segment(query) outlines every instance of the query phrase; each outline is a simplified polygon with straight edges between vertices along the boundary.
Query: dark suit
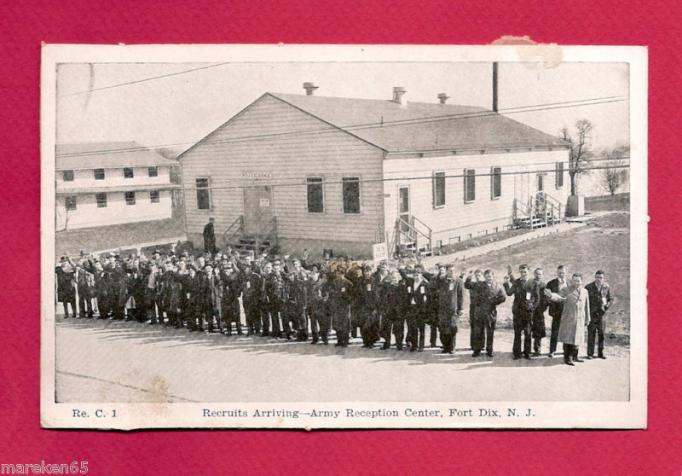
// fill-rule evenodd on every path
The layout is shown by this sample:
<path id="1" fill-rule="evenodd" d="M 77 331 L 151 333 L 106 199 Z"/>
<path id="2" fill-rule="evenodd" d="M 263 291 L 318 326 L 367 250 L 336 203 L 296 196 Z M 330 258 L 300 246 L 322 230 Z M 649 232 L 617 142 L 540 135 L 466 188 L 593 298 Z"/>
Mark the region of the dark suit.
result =
<path id="1" fill-rule="evenodd" d="M 610 292 L 610 287 L 605 281 L 599 289 L 594 281 L 586 286 L 588 292 L 590 312 L 590 320 L 588 326 L 588 346 L 587 353 L 589 357 L 594 355 L 595 338 L 598 338 L 598 355 L 602 357 L 604 348 L 605 320 L 605 314 L 609 307 L 613 304 L 614 300 Z"/>
<path id="2" fill-rule="evenodd" d="M 267 303 L 267 311 L 270 315 L 271 325 L 270 335 L 274 337 L 281 337 L 282 330 L 279 319 L 280 315 L 283 311 L 286 300 L 286 289 L 283 274 L 272 272 L 264 278 L 264 296 Z M 264 331 L 266 330 L 265 321 L 264 323 Z M 289 330 L 289 334 L 292 332 Z"/>
<path id="3" fill-rule="evenodd" d="M 495 283 L 489 284 L 485 282 L 471 282 L 468 277 L 465 286 L 472 290 L 476 298 L 474 302 L 474 316 L 472 324 L 473 342 L 472 349 L 477 356 L 484 347 L 488 355 L 492 355 L 493 351 L 494 332 L 496 326 L 497 306 L 506 300 L 505 292 L 502 287 Z"/>
<path id="4" fill-rule="evenodd" d="M 548 299 L 545 297 L 544 292 L 546 285 L 543 281 L 537 281 L 533 279 L 529 281 L 529 287 L 532 294 L 532 310 L 531 333 L 533 340 L 533 350 L 538 355 L 540 351 L 542 338 L 546 337 L 545 317 L 544 314 L 548 304 Z"/>
<path id="5" fill-rule="evenodd" d="M 212 254 L 215 254 L 216 250 L 216 245 L 214 227 L 214 223 L 210 222 L 205 225 L 203 232 L 204 244 L 204 251 Z"/>
<path id="6" fill-rule="evenodd" d="M 405 317 L 409 304 L 409 297 L 407 291 L 407 286 L 404 280 L 396 284 L 391 283 L 385 288 L 386 294 L 386 303 L 385 316 L 382 323 L 382 331 L 385 341 L 382 349 L 388 349 L 391 344 L 391 335 L 395 335 L 397 349 L 402 350 L 403 344 L 405 321 Z"/>
<path id="7" fill-rule="evenodd" d="M 558 339 L 558 335 L 563 307 L 563 301 L 550 301 L 548 307 L 549 314 L 552 318 L 550 341 L 550 353 L 554 353 L 556 351 Z M 561 283 L 558 277 L 549 281 L 546 287 L 554 294 L 559 294 L 562 289 L 568 286 L 568 284 L 565 278 Z"/>
<path id="8" fill-rule="evenodd" d="M 418 284 L 414 278 L 407 278 L 405 281 L 408 294 L 408 309 L 407 314 L 409 343 L 412 350 L 423 350 L 425 342 L 425 328 L 429 315 L 429 308 L 431 304 L 429 300 L 429 283 L 423 276 Z"/>
<path id="9" fill-rule="evenodd" d="M 444 352 L 453 353 L 456 346 L 456 336 L 458 328 L 458 319 L 463 307 L 463 284 L 460 278 L 447 277 L 438 280 L 437 288 L 438 290 L 438 313 L 439 329 Z"/>
<path id="10" fill-rule="evenodd" d="M 513 354 L 515 358 L 521 357 L 521 341 L 523 336 L 523 353 L 526 357 L 530 357 L 531 347 L 531 328 L 535 297 L 532 292 L 529 280 L 521 278 L 516 279 L 512 279 L 509 283 L 505 282 L 504 286 L 507 296 L 514 296 L 512 308 L 514 333 Z"/>
<path id="11" fill-rule="evenodd" d="M 327 283 L 328 294 L 329 292 L 328 306 L 332 321 L 332 325 L 336 331 L 337 341 L 337 346 L 347 347 L 349 343 L 350 333 L 350 322 L 351 282 L 341 275 L 331 277 Z"/>
<path id="12" fill-rule="evenodd" d="M 311 279 L 307 281 L 306 296 L 307 294 L 307 312 L 310 320 L 310 324 L 312 335 L 312 343 L 317 343 L 320 338 L 324 344 L 328 344 L 328 337 L 330 326 L 330 318 L 328 306 L 329 288 L 327 282 L 319 278 L 316 282 Z"/>
<path id="13" fill-rule="evenodd" d="M 261 276 L 255 272 L 251 271 L 242 275 L 241 283 L 242 285 L 242 297 L 243 305 L 246 317 L 247 331 L 249 335 L 261 332 L 261 309 L 262 287 L 263 285 Z"/>
<path id="14" fill-rule="evenodd" d="M 58 301 L 63 303 L 65 318 L 69 317 L 68 305 L 70 304 L 73 317 L 76 317 L 76 277 L 74 271 L 66 271 L 57 266 L 55 270 L 57 278 L 57 293 Z"/>

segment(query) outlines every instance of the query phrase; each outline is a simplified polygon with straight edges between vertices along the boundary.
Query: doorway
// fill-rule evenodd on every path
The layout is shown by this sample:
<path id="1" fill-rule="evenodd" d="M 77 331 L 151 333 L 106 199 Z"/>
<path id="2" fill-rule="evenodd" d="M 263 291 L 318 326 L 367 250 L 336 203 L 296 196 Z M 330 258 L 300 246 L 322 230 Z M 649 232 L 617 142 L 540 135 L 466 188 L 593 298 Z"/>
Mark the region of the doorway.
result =
<path id="1" fill-rule="evenodd" d="M 260 186 L 247 186 L 244 190 L 244 230 L 246 234 L 260 234 L 268 231 L 268 227 L 273 217 L 272 190 L 271 186 L 265 185 Z"/>

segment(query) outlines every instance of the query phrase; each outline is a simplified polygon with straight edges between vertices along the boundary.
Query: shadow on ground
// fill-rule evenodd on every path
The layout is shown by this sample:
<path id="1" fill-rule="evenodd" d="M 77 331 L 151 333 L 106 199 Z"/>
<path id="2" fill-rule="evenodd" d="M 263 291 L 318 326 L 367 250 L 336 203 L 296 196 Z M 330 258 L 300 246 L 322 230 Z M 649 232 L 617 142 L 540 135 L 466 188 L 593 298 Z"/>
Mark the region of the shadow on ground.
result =
<path id="1" fill-rule="evenodd" d="M 282 353 L 296 355 L 308 355 L 323 358 L 364 359 L 371 363 L 398 361 L 404 361 L 409 365 L 452 364 L 463 364 L 457 370 L 473 370 L 481 368 L 502 367 L 546 367 L 564 364 L 561 354 L 550 359 L 546 355 L 530 360 L 513 360 L 511 352 L 495 351 L 493 358 L 484 355 L 474 358 L 467 344 L 469 335 L 468 330 L 458 333 L 458 344 L 455 354 L 442 354 L 440 347 L 429 348 L 427 335 L 427 346 L 423 352 L 398 351 L 394 344 L 389 350 L 381 350 L 381 343 L 370 349 L 363 348 L 360 338 L 352 339 L 349 347 L 345 348 L 335 347 L 336 339 L 333 333 L 330 337 L 328 346 L 320 343 L 312 345 L 310 340 L 305 342 L 289 341 L 267 337 L 245 336 L 225 336 L 217 333 L 191 332 L 186 329 L 177 329 L 167 326 L 149 324 L 130 321 L 119 321 L 92 319 L 74 319 L 58 320 L 60 326 L 66 326 L 96 333 L 102 341 L 113 340 L 129 340 L 137 345 L 157 345 L 168 348 L 187 346 L 199 346 L 210 347 L 217 351 L 238 351 L 259 354 Z M 500 346 L 511 348 L 511 332 L 502 330 L 495 334 Z"/>

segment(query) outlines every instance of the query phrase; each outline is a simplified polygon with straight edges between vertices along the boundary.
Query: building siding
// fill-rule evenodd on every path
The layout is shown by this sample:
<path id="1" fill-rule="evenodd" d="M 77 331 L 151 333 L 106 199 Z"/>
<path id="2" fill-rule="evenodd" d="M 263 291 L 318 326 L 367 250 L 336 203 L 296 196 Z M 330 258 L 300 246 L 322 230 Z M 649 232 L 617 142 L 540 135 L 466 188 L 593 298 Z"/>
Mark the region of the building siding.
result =
<path id="1" fill-rule="evenodd" d="M 62 170 L 56 173 L 56 182 L 57 190 L 66 191 L 71 189 L 84 188 L 124 186 L 149 185 L 157 184 L 161 185 L 170 183 L 170 167 L 158 166 L 158 177 L 149 177 L 147 167 L 133 167 L 133 178 L 125 178 L 123 168 L 109 169 L 105 169 L 105 178 L 102 180 L 95 180 L 93 169 L 74 170 L 74 181 L 64 181 Z"/>
<path id="2" fill-rule="evenodd" d="M 127 206 L 123 192 L 115 192 L 107 193 L 107 206 L 103 208 L 98 208 L 95 194 L 76 194 L 76 210 L 65 211 L 65 196 L 59 194 L 56 199 L 56 230 L 59 231 L 91 227 L 114 225 L 118 224 L 167 219 L 171 218 L 172 208 L 171 192 L 167 190 L 160 190 L 159 195 L 159 203 L 151 203 L 150 191 L 136 191 L 136 204 Z"/>
<path id="3" fill-rule="evenodd" d="M 383 151 L 329 125 L 269 95 L 265 95 L 181 156 L 182 171 L 186 208 L 186 223 L 188 235 L 198 237 L 210 216 L 215 218 L 216 233 L 219 243 L 225 229 L 244 213 L 243 186 L 272 185 L 272 208 L 278 224 L 278 236 L 289 249 L 292 242 L 305 243 L 319 251 L 325 243 L 339 243 L 341 253 L 347 242 L 357 244 L 354 249 L 370 250 L 377 237 L 383 236 L 383 187 L 380 180 L 382 172 Z M 342 177 L 356 177 L 374 182 L 362 182 L 360 186 L 361 214 L 343 214 Z M 313 176 L 322 177 L 324 181 L 324 213 L 308 213 L 306 179 Z M 211 188 L 211 208 L 206 211 L 197 209 L 196 178 L 209 177 Z M 287 134 L 292 131 L 313 133 Z"/>
<path id="4" fill-rule="evenodd" d="M 503 175 L 508 172 L 550 170 L 545 177 L 545 192 L 565 205 L 569 189 L 568 174 L 564 171 L 564 187 L 557 190 L 555 184 L 554 163 L 568 160 L 568 150 L 562 150 L 481 154 L 471 155 L 453 155 L 417 158 L 387 158 L 384 162 L 384 174 L 387 179 L 384 183 L 384 206 L 386 221 L 387 241 L 392 242 L 391 236 L 398 216 L 398 188 L 403 185 L 410 186 L 410 202 L 411 214 L 432 228 L 434 247 L 439 240 L 443 245 L 502 230 L 512 222 L 514 198 L 525 200 L 536 191 L 536 172 L 519 175 Z M 445 180 L 445 205 L 439 208 L 433 207 L 433 184 L 432 177 L 435 172 L 445 172 L 446 176 L 457 175 Z M 474 169 L 476 173 L 476 197 L 473 202 L 464 203 L 464 180 L 461 176 L 465 169 Z M 491 200 L 491 179 L 489 175 L 492 167 L 501 167 L 503 173 L 501 181 L 501 197 Z M 411 177 L 427 177 L 419 179 L 407 179 Z"/>

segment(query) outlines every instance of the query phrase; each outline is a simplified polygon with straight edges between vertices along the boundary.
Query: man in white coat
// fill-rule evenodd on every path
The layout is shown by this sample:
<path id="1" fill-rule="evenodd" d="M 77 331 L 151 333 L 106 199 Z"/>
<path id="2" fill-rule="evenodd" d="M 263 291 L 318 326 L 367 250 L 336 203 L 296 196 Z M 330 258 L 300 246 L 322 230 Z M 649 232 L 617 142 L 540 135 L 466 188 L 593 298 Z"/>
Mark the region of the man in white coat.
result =
<path id="1" fill-rule="evenodd" d="M 545 290 L 545 295 L 554 302 L 563 302 L 563 307 L 558 336 L 558 340 L 564 344 L 564 362 L 568 365 L 573 366 L 575 362 L 584 362 L 578 357 L 579 347 L 585 343 L 585 328 L 589 322 L 589 301 L 588 292 L 582 285 L 582 275 L 579 273 L 574 273 L 569 286 L 563 289 L 558 293 L 553 293 L 548 289 Z"/>

